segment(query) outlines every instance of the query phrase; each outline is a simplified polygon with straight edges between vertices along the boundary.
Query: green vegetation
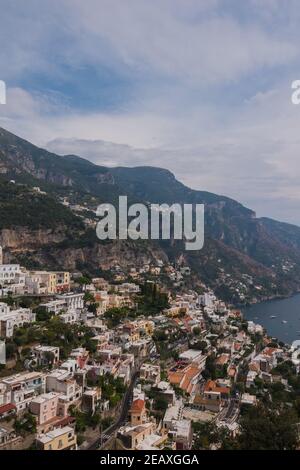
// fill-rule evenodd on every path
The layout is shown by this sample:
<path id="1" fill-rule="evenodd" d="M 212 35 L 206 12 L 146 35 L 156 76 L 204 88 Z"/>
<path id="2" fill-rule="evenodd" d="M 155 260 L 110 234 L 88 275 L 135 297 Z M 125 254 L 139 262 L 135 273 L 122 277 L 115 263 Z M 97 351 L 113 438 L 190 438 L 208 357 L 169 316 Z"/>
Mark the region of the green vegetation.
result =
<path id="1" fill-rule="evenodd" d="M 241 418 L 240 422 L 241 428 L 241 433 L 237 440 L 240 449 L 253 450 L 291 450 L 296 449 L 298 440 L 296 424 L 297 420 L 297 416 L 294 410 L 267 407 L 260 404 L 259 406 L 250 408 Z"/>
<path id="2" fill-rule="evenodd" d="M 0 229 L 7 228 L 13 228 L 17 226 L 26 227 L 30 228 L 31 230 L 43 228 L 50 228 L 58 230 L 58 226 L 72 228 L 83 229 L 84 227 L 80 219 L 74 215 L 71 211 L 58 202 L 52 197 L 37 192 L 24 185 L 20 185 L 0 182 Z"/>
<path id="3" fill-rule="evenodd" d="M 161 396 L 157 396 L 154 401 L 153 406 L 154 409 L 156 410 L 164 413 L 168 407 L 168 401 L 165 397 Z"/>
<path id="4" fill-rule="evenodd" d="M 28 412 L 26 412 L 23 417 L 16 419 L 14 423 L 14 428 L 17 434 L 24 435 L 29 433 L 33 435 L 36 431 L 36 419 L 33 415 Z"/>
<path id="5" fill-rule="evenodd" d="M 64 324 L 58 316 L 53 316 L 52 318 L 43 322 L 31 325 L 24 326 L 16 330 L 13 338 L 7 340 L 7 345 L 13 351 L 15 347 L 23 346 L 29 346 L 35 343 L 56 346 L 60 348 L 60 357 L 63 359 L 67 358 L 72 349 L 81 346 L 86 347 L 89 351 L 94 352 L 95 348 L 95 344 L 91 339 L 94 335 L 92 330 L 84 325 L 76 324 L 72 325 L 68 324 Z"/>
<path id="6" fill-rule="evenodd" d="M 297 420 L 297 416 L 294 410 L 284 409 L 266 406 L 260 404 L 256 407 L 249 407 L 244 410 L 239 420 L 240 432 L 235 439 L 231 437 L 227 429 L 223 427 L 219 428 L 213 422 L 205 423 L 193 423 L 194 439 L 193 449 L 209 449 L 213 445 L 222 450 L 292 450 L 297 448 L 298 436 L 296 424 Z"/>
<path id="7" fill-rule="evenodd" d="M 90 427 L 94 429 L 98 426 L 99 426 L 101 419 L 100 413 L 99 412 L 95 412 L 94 414 L 82 412 L 73 406 L 71 404 L 70 409 L 70 415 L 74 417 L 76 421 L 75 430 L 79 433 L 83 433 L 87 430 L 86 429 Z"/>
<path id="8" fill-rule="evenodd" d="M 108 320 L 108 326 L 109 328 L 113 328 L 120 324 L 123 321 L 128 317 L 130 316 L 132 319 L 135 315 L 134 311 L 133 311 L 127 307 L 123 307 L 119 308 L 115 307 L 107 310 L 104 315 L 104 318 Z"/>
<path id="9" fill-rule="evenodd" d="M 192 424 L 194 436 L 194 443 L 192 448 L 196 450 L 206 450 L 210 449 L 213 445 L 219 448 L 221 447 L 225 450 L 226 449 L 233 449 L 235 445 L 234 441 L 230 437 L 229 431 L 225 427 L 218 428 L 214 422 L 193 422 Z"/>
<path id="10" fill-rule="evenodd" d="M 147 282 L 140 286 L 141 290 L 141 294 L 136 297 L 136 301 L 138 305 L 137 310 L 138 315 L 156 315 L 160 313 L 165 309 L 169 307 L 168 298 L 167 294 L 160 292 L 156 284 L 151 282 Z"/>
<path id="11" fill-rule="evenodd" d="M 47 307 L 40 306 L 36 308 L 35 307 L 34 311 L 36 314 L 36 321 L 39 322 L 44 322 L 48 321 L 54 316 L 54 312 L 48 312 L 46 308 Z"/>
<path id="12" fill-rule="evenodd" d="M 99 376 L 96 376 L 93 371 L 89 371 L 87 378 L 87 382 L 88 386 L 98 386 L 101 390 L 103 400 L 109 400 L 111 408 L 112 407 L 116 406 L 121 400 L 127 388 L 123 382 L 120 378 L 114 378 L 111 374 L 107 374 Z"/>

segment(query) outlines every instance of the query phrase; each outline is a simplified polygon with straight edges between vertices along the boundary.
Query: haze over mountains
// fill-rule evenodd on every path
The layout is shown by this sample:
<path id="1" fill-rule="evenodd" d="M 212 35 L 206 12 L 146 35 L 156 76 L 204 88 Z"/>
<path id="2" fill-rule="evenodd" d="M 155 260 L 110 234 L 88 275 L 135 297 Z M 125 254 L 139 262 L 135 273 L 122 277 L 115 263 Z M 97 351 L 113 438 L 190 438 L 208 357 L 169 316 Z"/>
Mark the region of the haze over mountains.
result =
<path id="1" fill-rule="evenodd" d="M 35 266 L 42 262 L 49 266 L 59 266 L 71 269 L 84 269 L 95 272 L 100 267 L 106 266 L 115 257 L 119 264 L 127 265 L 164 257 L 172 262 L 180 262 L 189 265 L 192 269 L 194 283 L 199 279 L 212 287 L 224 298 L 232 301 L 260 299 L 280 295 L 287 295 L 299 289 L 300 283 L 300 227 L 264 218 L 257 218 L 254 212 L 233 199 L 207 192 L 193 190 L 178 181 L 172 173 L 167 170 L 153 167 L 117 168 L 96 165 L 89 161 L 74 155 L 60 156 L 37 147 L 0 127 L 0 163 L 1 185 L 0 216 L 1 242 L 7 250 L 7 256 Z M 161 203 L 205 203 L 205 246 L 200 252 L 185 252 L 181 243 L 167 242 L 127 242 L 99 243 L 93 230 L 85 227 L 81 219 L 61 204 L 61 198 L 66 197 L 74 203 L 86 202 L 89 207 L 96 207 L 99 202 L 117 202 L 117 196 L 127 194 L 130 201 Z M 30 188 L 38 185 L 47 195 L 33 194 Z M 7 182 L 12 179 L 27 186 L 9 186 Z"/>

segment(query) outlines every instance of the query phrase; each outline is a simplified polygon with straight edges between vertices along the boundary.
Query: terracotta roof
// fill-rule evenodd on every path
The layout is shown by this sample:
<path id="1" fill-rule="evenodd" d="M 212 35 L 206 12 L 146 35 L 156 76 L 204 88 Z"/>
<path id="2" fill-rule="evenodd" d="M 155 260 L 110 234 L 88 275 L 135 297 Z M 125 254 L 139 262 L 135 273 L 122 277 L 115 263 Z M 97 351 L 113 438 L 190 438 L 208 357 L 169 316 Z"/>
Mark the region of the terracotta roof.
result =
<path id="1" fill-rule="evenodd" d="M 184 376 L 184 371 L 182 370 L 178 370 L 180 371 L 170 372 L 168 374 L 168 379 L 170 383 L 175 385 L 176 383 L 178 386 L 181 382 Z"/>
<path id="2" fill-rule="evenodd" d="M 222 387 L 217 385 L 215 381 L 211 380 L 208 380 L 205 385 L 204 391 L 207 392 L 218 392 L 222 394 L 229 394 L 230 392 L 230 388 L 228 387 Z"/>
<path id="3" fill-rule="evenodd" d="M 184 379 L 180 387 L 182 389 L 188 392 L 191 384 L 191 382 L 200 372 L 198 368 L 199 367 L 195 367 L 191 366 L 186 372 L 184 376 Z"/>
<path id="4" fill-rule="evenodd" d="M 229 360 L 229 355 L 227 354 L 223 354 L 216 359 L 216 364 L 218 365 L 222 365 L 226 364 Z"/>
<path id="5" fill-rule="evenodd" d="M 145 401 L 141 399 L 137 399 L 135 400 L 134 400 L 130 409 L 130 412 L 142 412 L 144 410 L 145 406 Z"/>
<path id="6" fill-rule="evenodd" d="M 193 401 L 194 404 L 197 405 L 213 405 L 220 406 L 220 401 L 218 400 L 213 400 L 203 397 L 200 395 L 196 395 Z"/>
<path id="7" fill-rule="evenodd" d="M 277 350 L 276 348 L 268 347 L 269 348 L 265 348 L 262 352 L 263 355 L 272 356 L 274 352 L 278 351 Z"/>
<path id="8" fill-rule="evenodd" d="M 249 370 L 253 371 L 257 371 L 255 372 L 259 371 L 260 368 L 258 364 L 257 363 L 253 363 L 253 362 L 249 364 Z"/>
<path id="9" fill-rule="evenodd" d="M 16 410 L 16 406 L 14 405 L 15 404 L 10 403 L 0 406 L 0 415 L 12 410 Z"/>

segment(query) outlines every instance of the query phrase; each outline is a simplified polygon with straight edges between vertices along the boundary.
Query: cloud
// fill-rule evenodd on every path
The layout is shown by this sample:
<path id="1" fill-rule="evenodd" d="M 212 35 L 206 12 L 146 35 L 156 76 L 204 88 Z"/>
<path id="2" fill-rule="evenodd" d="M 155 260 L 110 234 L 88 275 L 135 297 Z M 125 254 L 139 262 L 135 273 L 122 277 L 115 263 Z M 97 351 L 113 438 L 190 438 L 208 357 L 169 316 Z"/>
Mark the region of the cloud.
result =
<path id="1" fill-rule="evenodd" d="M 100 164 L 129 166 L 150 164 L 171 169 L 180 180 L 193 187 L 231 196 L 255 209 L 258 213 L 300 223 L 297 205 L 300 201 L 298 182 L 300 177 L 299 144 L 300 107 L 292 106 L 290 100 L 290 83 L 300 75 L 300 65 L 298 49 L 300 9 L 298 1 L 290 0 L 283 9 L 279 0 L 266 0 L 263 5 L 257 0 L 247 2 L 211 0 L 200 2 L 196 0 L 78 0 L 26 1 L 17 0 L 9 3 L 1 13 L 0 50 L 0 69 L 8 88 L 7 105 L 0 108 L 0 125 L 37 144 L 61 153 L 76 153 Z"/>
<path id="2" fill-rule="evenodd" d="M 11 5 L 6 7 L 2 12 L 1 43 L 6 45 L 0 49 L 0 63 L 5 64 L 4 72 L 9 78 L 28 73 L 48 74 L 65 77 L 67 66 L 76 69 L 90 65 L 96 68 L 105 65 L 119 70 L 123 73 L 137 76 L 162 77 L 172 80 L 176 79 L 197 86 L 236 80 L 263 67 L 272 67 L 288 63 L 297 57 L 297 44 L 289 38 L 281 37 L 263 28 L 261 24 L 252 20 L 246 22 L 234 12 L 239 2 L 231 2 L 233 7 L 226 10 L 221 8 L 223 2 L 213 1 L 200 2 L 192 0 L 185 1 L 155 0 L 94 0 L 55 0 L 43 2 L 43 7 L 38 0 L 28 0 L 25 4 L 22 0 L 17 0 Z M 253 2 L 252 16 L 262 9 Z M 21 34 L 15 35 L 16 29 Z"/>
<path id="3" fill-rule="evenodd" d="M 300 124 L 300 108 L 291 104 L 289 86 L 283 87 L 264 93 L 259 93 L 245 102 L 243 110 L 225 126 L 217 122 L 211 130 L 206 129 L 198 138 L 190 141 L 190 145 L 169 147 L 165 145 L 149 148 L 140 148 L 128 145 L 121 145 L 101 140 L 75 139 L 58 138 L 48 143 L 48 149 L 61 154 L 77 154 L 85 157 L 98 164 L 110 166 L 126 166 L 151 165 L 169 168 L 181 180 L 195 189 L 207 190 L 231 196 L 256 210 L 259 216 L 269 216 L 300 224 L 300 214 L 297 206 L 300 202 L 299 180 L 300 176 L 299 150 L 300 146 L 299 128 Z M 170 122 L 168 126 L 181 127 L 175 122 Z M 194 132 L 190 128 L 190 136 Z M 190 122 L 191 127 L 195 124 Z"/>
<path id="4" fill-rule="evenodd" d="M 79 47 L 88 60 L 101 61 L 114 57 L 117 62 L 137 74 L 151 74 L 167 77 L 172 80 L 177 79 L 195 86 L 236 80 L 263 67 L 270 67 L 288 63 L 297 56 L 297 44 L 266 31 L 254 22 L 244 23 L 230 11 L 226 14 L 218 14 L 217 8 L 221 2 L 200 2 L 190 1 L 183 9 L 182 2 L 165 0 L 146 1 L 142 0 L 90 0 L 86 3 L 79 0 L 73 0 L 65 4 L 73 4 L 72 25 L 82 33 L 78 42 Z M 104 57 L 106 50 L 110 58 Z"/>

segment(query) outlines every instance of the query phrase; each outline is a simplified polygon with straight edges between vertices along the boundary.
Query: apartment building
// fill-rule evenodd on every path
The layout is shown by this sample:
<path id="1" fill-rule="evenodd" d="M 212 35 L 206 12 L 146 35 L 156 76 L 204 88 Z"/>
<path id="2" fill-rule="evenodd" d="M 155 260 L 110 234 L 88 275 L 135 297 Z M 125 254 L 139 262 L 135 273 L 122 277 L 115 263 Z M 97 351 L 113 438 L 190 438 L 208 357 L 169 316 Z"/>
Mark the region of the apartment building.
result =
<path id="1" fill-rule="evenodd" d="M 176 446 L 176 450 L 187 450 L 191 449 L 192 443 L 192 424 L 190 420 L 180 419 L 182 420 L 173 420 L 168 431 L 168 436 L 175 442 Z"/>
<path id="2" fill-rule="evenodd" d="M 147 412 L 144 400 L 138 398 L 133 401 L 130 410 L 129 409 L 130 421 L 131 425 L 134 426 L 143 424 L 147 422 Z"/>
<path id="3" fill-rule="evenodd" d="M 0 284 L 3 285 L 9 283 L 13 283 L 18 275 L 22 274 L 21 273 L 20 265 L 18 264 L 0 264 Z"/>
<path id="4" fill-rule="evenodd" d="M 93 414 L 96 410 L 100 403 L 101 397 L 101 391 L 100 387 L 95 389 L 87 390 L 83 393 L 82 398 L 82 411 L 84 412 L 91 413 Z"/>
<path id="5" fill-rule="evenodd" d="M 59 398 L 58 409 L 58 414 L 62 416 L 66 416 L 70 405 L 79 403 L 82 395 L 82 389 L 76 382 L 69 370 L 65 369 L 57 369 L 47 375 L 46 380 L 46 392 L 56 392 L 60 394 Z"/>
<path id="6" fill-rule="evenodd" d="M 63 323 L 68 324 L 74 324 L 80 321 L 81 317 L 81 312 L 78 310 L 70 309 L 66 312 L 61 314 L 60 317 Z"/>
<path id="7" fill-rule="evenodd" d="M 56 315 L 66 308 L 66 304 L 64 300 L 53 300 L 48 302 L 40 304 L 40 307 L 44 307 L 48 313 L 52 312 Z"/>
<path id="8" fill-rule="evenodd" d="M 36 416 L 37 422 L 38 427 L 40 428 L 50 421 L 54 419 L 57 415 L 58 407 L 58 403 L 59 393 L 54 392 L 50 392 L 36 397 L 31 401 L 29 406 L 30 412 Z"/>
<path id="9" fill-rule="evenodd" d="M 127 426 L 120 428 L 117 434 L 116 443 L 116 450 L 135 450 L 140 445 L 141 445 L 144 440 L 151 435 L 154 434 L 156 426 L 152 421 L 148 423 L 142 424 L 135 426 Z"/>
<path id="10" fill-rule="evenodd" d="M 84 294 L 82 293 L 78 293 L 68 292 L 70 293 L 61 294 L 57 295 L 57 299 L 63 301 L 64 301 L 65 306 L 66 310 L 70 310 L 69 309 L 73 310 L 82 309 L 84 306 L 84 302 L 83 297 L 84 299 Z"/>
<path id="11" fill-rule="evenodd" d="M 14 333 L 14 329 L 22 326 L 27 323 L 32 323 L 36 321 L 36 315 L 31 309 L 25 308 L 20 308 L 16 310 L 11 311 L 9 307 L 7 308 L 2 306 L 2 310 L 7 313 L 0 313 L 0 336 L 5 338 L 12 337 Z"/>
<path id="12" fill-rule="evenodd" d="M 26 274 L 25 281 L 25 287 L 28 293 L 39 295 L 46 294 L 55 294 L 61 292 L 68 292 L 70 288 L 70 274 L 67 272 L 59 272 L 37 271 L 31 271 Z"/>
<path id="13" fill-rule="evenodd" d="M 0 383 L 0 387 L 5 388 L 6 397 L 9 397 L 9 402 L 15 404 L 18 412 L 26 409 L 33 398 L 38 395 L 45 392 L 45 374 L 38 372 L 23 372 L 25 373 L 16 374 L 2 379 Z"/>
<path id="14" fill-rule="evenodd" d="M 62 271 L 63 272 L 55 272 L 56 276 L 56 291 L 57 293 L 64 292 L 69 292 L 70 288 L 70 274 L 71 273 Z"/>
<path id="15" fill-rule="evenodd" d="M 56 277 L 55 273 L 51 272 L 43 271 L 31 271 L 26 274 L 25 283 L 26 289 L 28 293 L 37 295 L 48 294 L 52 294 L 56 293 Z"/>
<path id="16" fill-rule="evenodd" d="M 25 271 L 23 272 L 22 268 L 18 265 L 13 265 L 7 264 L 5 265 L 0 265 L 0 295 L 4 296 L 10 293 L 15 294 L 23 294 L 25 290 Z"/>
<path id="17" fill-rule="evenodd" d="M 38 345 L 33 348 L 33 353 L 35 356 L 38 365 L 41 366 L 45 366 L 49 364 L 50 362 L 54 367 L 59 361 L 59 347 L 50 346 L 42 345 Z"/>
<path id="18" fill-rule="evenodd" d="M 77 437 L 75 433 L 74 429 L 66 425 L 65 427 L 51 431 L 45 434 L 39 435 L 36 439 L 36 445 L 39 450 L 77 450 Z"/>
<path id="19" fill-rule="evenodd" d="M 146 363 L 141 366 L 140 371 L 140 379 L 151 383 L 157 386 L 160 381 L 161 370 L 160 369 L 160 365 L 155 365 L 150 363 Z"/>
<path id="20" fill-rule="evenodd" d="M 117 285 L 115 286 L 115 290 L 121 294 L 136 294 L 140 292 L 140 288 L 139 285 L 132 283 L 123 283 L 119 285 Z"/>

